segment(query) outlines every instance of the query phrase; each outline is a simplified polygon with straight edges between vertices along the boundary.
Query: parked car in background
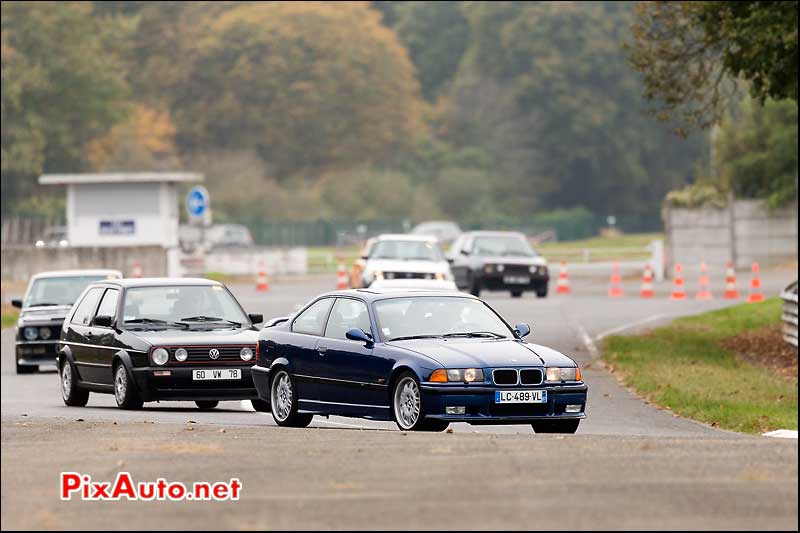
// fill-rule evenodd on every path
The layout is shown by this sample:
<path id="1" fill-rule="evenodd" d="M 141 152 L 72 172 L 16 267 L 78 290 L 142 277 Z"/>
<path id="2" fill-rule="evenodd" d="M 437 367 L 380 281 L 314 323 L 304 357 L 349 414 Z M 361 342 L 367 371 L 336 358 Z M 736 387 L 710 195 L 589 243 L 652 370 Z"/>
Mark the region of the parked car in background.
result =
<path id="1" fill-rule="evenodd" d="M 455 222 L 449 221 L 427 221 L 419 224 L 411 230 L 411 234 L 418 235 L 427 235 L 436 237 L 443 246 L 448 246 L 463 232 Z"/>
<path id="2" fill-rule="evenodd" d="M 254 240 L 249 230 L 245 225 L 239 224 L 218 224 L 205 228 L 184 224 L 179 227 L 179 240 L 181 248 L 186 251 L 190 251 L 203 244 L 209 250 L 225 248 L 250 247 L 254 245 Z"/>
<path id="3" fill-rule="evenodd" d="M 99 280 L 122 278 L 122 273 L 116 270 L 73 270 L 42 272 L 33 276 L 29 282 L 24 298 L 12 300 L 12 305 L 21 309 L 16 328 L 16 370 L 18 374 L 34 372 L 38 370 L 40 365 L 55 365 L 58 351 L 58 344 L 62 326 L 65 317 L 79 295 L 91 283 Z"/>
<path id="4" fill-rule="evenodd" d="M 435 237 L 403 234 L 385 234 L 377 237 L 368 246 L 365 254 L 360 259 L 363 263 L 358 277 L 355 281 L 355 287 L 369 287 L 374 281 L 383 280 L 413 279 L 446 281 L 452 279 L 450 268 L 441 250 Z"/>
<path id="5" fill-rule="evenodd" d="M 53 226 L 45 228 L 45 229 L 40 237 L 36 240 L 34 244 L 36 248 L 61 248 L 69 246 L 66 226 Z"/>
<path id="6" fill-rule="evenodd" d="M 89 286 L 80 297 L 65 321 L 61 336 L 58 360 L 63 401 L 69 406 L 86 406 L 90 392 L 114 394 L 117 405 L 123 409 L 139 409 L 145 402 L 163 400 L 193 400 L 200 409 L 213 409 L 222 400 L 252 400 L 255 410 L 266 410 L 267 406 L 259 401 L 250 374 L 258 332 L 255 324 L 264 321 L 260 314 L 246 314 L 238 302 L 223 284 L 212 280 L 185 278 L 138 278 L 97 282 Z"/>
<path id="7" fill-rule="evenodd" d="M 534 291 L 539 298 L 545 298 L 548 293 L 549 273 L 546 260 L 535 251 L 522 233 L 505 231 L 475 231 L 462 234 L 452 245 L 448 253 L 448 257 L 456 284 L 459 288 L 477 296 L 484 290 L 495 291 L 509 291 L 513 297 L 521 297 L 524 291 Z"/>
<path id="8" fill-rule="evenodd" d="M 512 327 L 486 303 L 465 293 L 438 291 L 381 291 L 372 289 L 338 291 L 320 295 L 291 318 L 275 319 L 260 331 L 255 364 L 252 369 L 253 380 L 262 400 L 270 404 L 274 420 L 281 426 L 306 427 L 315 415 L 335 415 L 394 421 L 403 431 L 444 431 L 450 423 L 530 425 L 536 433 L 575 433 L 585 415 L 587 389 L 575 360 L 550 348 L 522 340 L 531 330 L 527 323 Z"/>

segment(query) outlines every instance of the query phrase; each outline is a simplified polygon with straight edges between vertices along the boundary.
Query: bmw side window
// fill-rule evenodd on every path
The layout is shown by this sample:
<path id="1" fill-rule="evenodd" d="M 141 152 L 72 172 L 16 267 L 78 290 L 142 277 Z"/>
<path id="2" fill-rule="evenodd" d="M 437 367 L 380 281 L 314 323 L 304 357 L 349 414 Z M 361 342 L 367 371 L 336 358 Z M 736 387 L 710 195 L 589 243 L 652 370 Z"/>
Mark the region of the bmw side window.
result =
<path id="1" fill-rule="evenodd" d="M 292 325 L 292 331 L 294 332 L 321 336 L 322 335 L 330 308 L 333 303 L 333 298 L 327 298 L 317 301 L 299 315 L 294 321 Z"/>
<path id="2" fill-rule="evenodd" d="M 335 339 L 346 340 L 346 333 L 349 329 L 358 328 L 371 335 L 370 319 L 366 304 L 362 301 L 344 298 L 338 298 L 335 303 L 329 317 L 325 332 L 325 337 Z"/>
<path id="3" fill-rule="evenodd" d="M 98 301 L 102 293 L 103 289 L 98 287 L 89 290 L 84 297 L 76 309 L 72 317 L 71 322 L 72 324 L 83 325 L 89 325 L 94 315 L 94 310 L 96 309 Z"/>
<path id="4" fill-rule="evenodd" d="M 118 299 L 118 290 L 114 289 L 108 289 L 103 296 L 102 300 L 95 316 L 109 316 L 113 319 L 115 318 Z"/>

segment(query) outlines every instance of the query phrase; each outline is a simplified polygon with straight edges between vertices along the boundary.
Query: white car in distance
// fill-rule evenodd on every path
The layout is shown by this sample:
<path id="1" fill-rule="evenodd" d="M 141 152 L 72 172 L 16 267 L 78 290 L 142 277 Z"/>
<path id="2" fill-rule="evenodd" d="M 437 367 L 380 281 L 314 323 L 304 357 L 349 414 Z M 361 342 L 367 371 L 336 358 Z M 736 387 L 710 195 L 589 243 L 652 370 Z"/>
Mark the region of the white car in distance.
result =
<path id="1" fill-rule="evenodd" d="M 364 265 L 362 272 L 361 287 L 368 287 L 376 281 L 407 280 L 418 280 L 421 286 L 425 284 L 425 280 L 442 282 L 454 280 L 449 265 L 434 237 L 417 235 L 401 234 L 386 234 L 378 236 L 369 248 L 368 255 L 362 258 Z"/>

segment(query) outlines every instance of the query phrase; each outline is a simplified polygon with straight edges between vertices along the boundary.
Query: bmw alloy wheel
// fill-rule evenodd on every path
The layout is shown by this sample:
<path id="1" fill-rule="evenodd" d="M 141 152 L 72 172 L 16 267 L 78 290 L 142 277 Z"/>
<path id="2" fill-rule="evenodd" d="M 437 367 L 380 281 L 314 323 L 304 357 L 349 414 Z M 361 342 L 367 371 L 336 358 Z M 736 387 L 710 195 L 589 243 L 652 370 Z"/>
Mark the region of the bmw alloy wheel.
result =
<path id="1" fill-rule="evenodd" d="M 395 388 L 393 406 L 396 421 L 401 428 L 405 430 L 410 430 L 414 428 L 420 418 L 421 408 L 421 397 L 419 387 L 415 379 L 409 376 L 405 376 L 397 384 Z"/>
<path id="2" fill-rule="evenodd" d="M 271 397 L 272 412 L 278 422 L 282 422 L 286 421 L 290 415 L 292 410 L 293 394 L 292 382 L 287 372 L 281 370 L 273 381 Z"/>

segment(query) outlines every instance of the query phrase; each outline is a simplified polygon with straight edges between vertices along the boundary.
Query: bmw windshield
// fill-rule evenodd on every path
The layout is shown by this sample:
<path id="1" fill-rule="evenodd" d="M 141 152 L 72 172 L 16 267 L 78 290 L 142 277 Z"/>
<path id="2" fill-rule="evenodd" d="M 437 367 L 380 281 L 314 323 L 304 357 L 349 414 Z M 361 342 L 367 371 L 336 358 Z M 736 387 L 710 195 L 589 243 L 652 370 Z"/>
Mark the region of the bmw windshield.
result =
<path id="1" fill-rule="evenodd" d="M 371 249 L 369 259 L 417 260 L 422 261 L 444 261 L 443 257 L 437 244 L 429 241 L 387 241 L 377 241 Z"/>
<path id="2" fill-rule="evenodd" d="M 385 341 L 415 338 L 446 337 L 466 337 L 509 338 L 513 336 L 512 331 L 499 316 L 484 303 L 474 299 L 455 296 L 419 296 L 415 297 L 401 297 L 378 301 L 374 305 L 378 326 Z"/>
<path id="3" fill-rule="evenodd" d="M 515 236 L 482 236 L 475 238 L 473 246 L 473 253 L 478 256 L 501 257 L 535 257 L 537 254 L 523 237 Z"/>
<path id="4" fill-rule="evenodd" d="M 213 285 L 187 286 L 161 286 L 129 288 L 126 292 L 123 307 L 123 324 L 128 329 L 157 328 L 166 327 L 187 329 L 197 327 L 210 329 L 245 325 L 249 327 L 250 321 L 232 295 L 223 286 Z"/>

